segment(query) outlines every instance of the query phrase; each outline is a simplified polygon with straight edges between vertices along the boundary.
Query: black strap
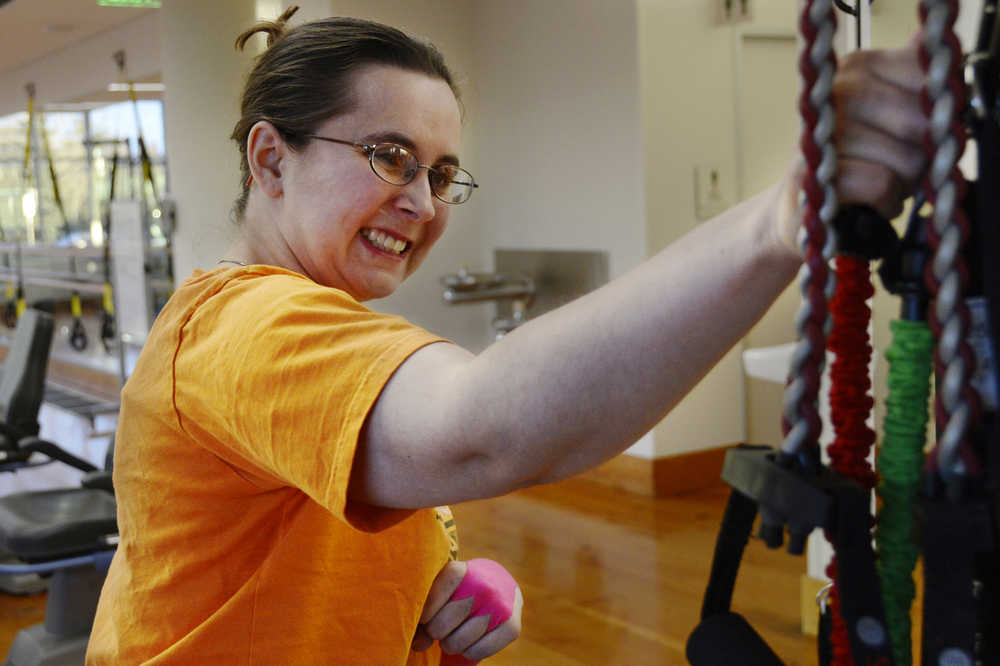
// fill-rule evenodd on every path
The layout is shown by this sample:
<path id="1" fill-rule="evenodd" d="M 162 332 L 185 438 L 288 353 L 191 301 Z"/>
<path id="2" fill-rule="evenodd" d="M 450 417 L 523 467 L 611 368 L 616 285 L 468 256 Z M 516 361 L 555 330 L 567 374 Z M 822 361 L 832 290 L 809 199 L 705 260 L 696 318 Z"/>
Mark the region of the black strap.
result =
<path id="1" fill-rule="evenodd" d="M 97 471 L 97 467 L 86 461 L 66 451 L 54 443 L 35 437 L 30 437 L 23 440 L 19 443 L 21 451 L 29 455 L 34 452 L 38 452 L 43 454 L 54 460 L 59 461 L 84 472 L 92 472 Z"/>
<path id="2" fill-rule="evenodd" d="M 833 662 L 833 651 L 831 638 L 832 634 L 832 610 L 829 606 L 824 605 L 821 610 L 819 617 L 817 641 L 817 646 L 818 666 L 831 666 Z"/>
<path id="3" fill-rule="evenodd" d="M 784 666 L 784 664 L 748 622 L 740 615 L 733 613 L 724 613 L 711 616 L 702 621 L 689 638 L 686 649 L 686 655 L 691 666 Z"/>
<path id="4" fill-rule="evenodd" d="M 757 511 L 757 504 L 738 491 L 733 490 L 728 501 L 716 544 L 710 577 L 700 617 L 704 619 L 712 615 L 729 612 L 736 580 L 744 551 L 750 536 Z"/>
<path id="5" fill-rule="evenodd" d="M 980 600 L 998 590 L 986 590 L 976 564 L 995 559 L 993 529 L 989 508 L 985 502 L 969 501 L 958 504 L 947 501 L 931 501 L 924 499 L 919 503 L 924 565 L 924 580 L 922 664 L 959 663 L 963 657 L 970 663 L 997 663 L 998 654 L 989 655 L 982 640 L 977 647 L 976 626 L 982 619 Z M 981 637 L 994 642 L 996 637 Z"/>
<path id="6" fill-rule="evenodd" d="M 837 559 L 837 584 L 841 616 L 846 625 L 855 664 L 892 664 L 893 655 L 885 619 L 880 583 L 876 569 L 871 534 L 870 493 L 852 484 L 845 484 L 833 490 L 836 499 L 833 525 L 828 525 Z"/>
<path id="7" fill-rule="evenodd" d="M 983 292 L 987 302 L 988 322 L 993 354 L 993 381 L 1000 386 L 1000 128 L 994 116 L 995 110 L 978 127 L 977 142 L 979 165 L 975 221 L 980 240 Z M 988 445 L 986 453 L 988 473 L 995 483 L 1000 483 L 1000 418 L 995 410 L 992 414 L 985 414 L 984 433 Z M 996 86 L 997 68 L 996 63 L 992 63 L 989 70 L 991 83 Z"/>
<path id="8" fill-rule="evenodd" d="M 717 539 L 710 577 L 702 609 L 702 620 L 692 633 L 687 643 L 686 655 L 692 666 L 716 666 L 723 664 L 734 666 L 785 666 L 764 640 L 743 617 L 729 611 L 742 556 L 751 533 L 757 512 L 757 503 L 734 488 L 731 493 Z"/>

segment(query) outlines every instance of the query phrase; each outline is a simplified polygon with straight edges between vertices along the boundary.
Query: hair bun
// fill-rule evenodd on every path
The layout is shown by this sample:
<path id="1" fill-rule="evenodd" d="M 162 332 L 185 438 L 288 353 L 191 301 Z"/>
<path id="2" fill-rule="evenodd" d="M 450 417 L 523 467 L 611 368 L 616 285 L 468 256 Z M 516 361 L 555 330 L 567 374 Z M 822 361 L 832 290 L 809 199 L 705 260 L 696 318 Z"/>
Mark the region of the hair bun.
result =
<path id="1" fill-rule="evenodd" d="M 235 41 L 235 48 L 238 50 L 243 50 L 247 41 L 256 33 L 262 32 L 267 34 L 267 47 L 269 48 L 284 34 L 287 22 L 299 9 L 299 5 L 290 5 L 275 21 L 263 21 L 258 23 L 238 36 Z"/>

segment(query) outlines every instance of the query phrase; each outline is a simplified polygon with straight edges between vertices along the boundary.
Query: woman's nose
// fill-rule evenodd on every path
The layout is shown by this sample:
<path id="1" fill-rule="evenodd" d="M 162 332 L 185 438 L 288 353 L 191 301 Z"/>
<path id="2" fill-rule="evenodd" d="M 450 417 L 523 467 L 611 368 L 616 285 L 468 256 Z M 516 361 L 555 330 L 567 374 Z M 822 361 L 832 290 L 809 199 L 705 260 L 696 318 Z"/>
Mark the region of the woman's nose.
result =
<path id="1" fill-rule="evenodd" d="M 426 222 L 433 218 L 436 213 L 433 196 L 427 173 L 422 169 L 410 183 L 402 187 L 402 193 L 397 204 L 409 214 L 415 221 Z"/>

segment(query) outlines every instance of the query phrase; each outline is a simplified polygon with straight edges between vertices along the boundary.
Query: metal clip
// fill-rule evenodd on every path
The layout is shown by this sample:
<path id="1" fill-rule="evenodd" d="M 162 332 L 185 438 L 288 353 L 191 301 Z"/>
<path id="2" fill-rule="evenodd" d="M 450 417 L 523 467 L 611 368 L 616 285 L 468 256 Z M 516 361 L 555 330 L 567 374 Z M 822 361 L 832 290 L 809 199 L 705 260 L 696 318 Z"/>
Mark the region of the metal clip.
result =
<path id="1" fill-rule="evenodd" d="M 820 610 L 821 615 L 827 613 L 827 603 L 833 588 L 834 584 L 832 581 L 823 586 L 816 595 L 816 603 Z"/>

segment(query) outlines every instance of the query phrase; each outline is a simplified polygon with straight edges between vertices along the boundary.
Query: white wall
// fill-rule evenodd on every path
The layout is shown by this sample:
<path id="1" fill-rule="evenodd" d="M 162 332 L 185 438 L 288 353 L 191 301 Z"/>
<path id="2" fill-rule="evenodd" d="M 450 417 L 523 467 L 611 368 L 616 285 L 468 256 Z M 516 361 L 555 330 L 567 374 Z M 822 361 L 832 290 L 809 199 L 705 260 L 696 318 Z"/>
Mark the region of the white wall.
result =
<path id="1" fill-rule="evenodd" d="M 235 51 L 233 47 L 235 36 L 254 21 L 254 6 L 250 0 L 218 0 L 206 3 L 199 0 L 170 0 L 160 11 L 162 42 L 162 75 L 166 89 L 164 95 L 164 121 L 172 190 L 170 194 L 177 203 L 177 225 L 174 241 L 175 281 L 182 282 L 195 268 L 212 269 L 228 247 L 231 238 L 230 209 L 239 188 L 239 165 L 237 149 L 229 137 L 238 116 L 239 92 L 250 62 L 250 56 Z"/>
<path id="2" fill-rule="evenodd" d="M 474 4 L 477 68 L 481 105 L 479 124 L 482 161 L 484 240 L 487 253 L 494 248 L 580 250 L 608 250 L 612 277 L 622 274 L 645 258 L 645 242 L 639 114 L 635 4 L 628 2 L 611 3 L 601 0 L 511 0 L 503 3 L 479 2 Z"/>

